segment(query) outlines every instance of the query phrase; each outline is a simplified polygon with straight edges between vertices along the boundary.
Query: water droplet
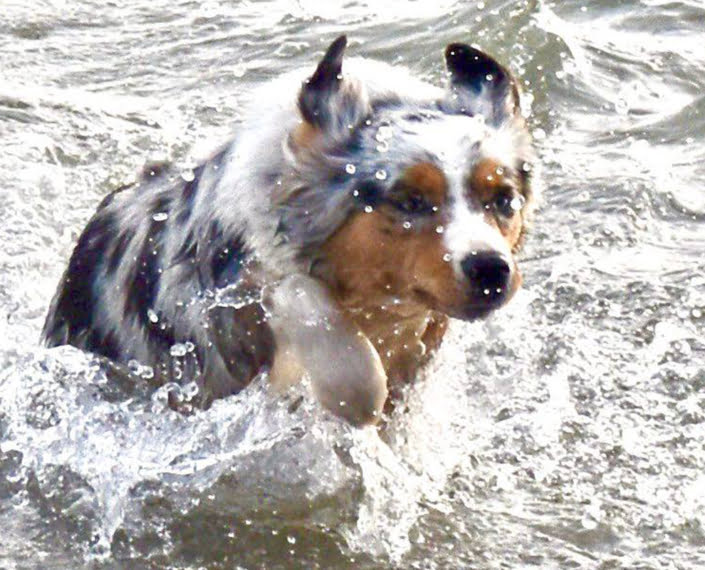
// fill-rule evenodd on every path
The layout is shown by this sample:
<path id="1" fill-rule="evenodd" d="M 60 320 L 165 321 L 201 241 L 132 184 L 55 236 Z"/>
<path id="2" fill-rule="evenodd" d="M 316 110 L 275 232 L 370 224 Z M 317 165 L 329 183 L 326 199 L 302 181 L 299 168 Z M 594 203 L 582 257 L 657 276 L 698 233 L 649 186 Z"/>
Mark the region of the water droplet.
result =
<path id="1" fill-rule="evenodd" d="M 183 388 L 184 397 L 188 400 L 192 400 L 200 392 L 200 388 L 196 382 L 192 381 L 187 383 Z"/>
<path id="2" fill-rule="evenodd" d="M 682 355 L 689 356 L 692 352 L 691 345 L 686 341 L 684 340 L 674 344 L 674 349 Z"/>
<path id="3" fill-rule="evenodd" d="M 615 103 L 615 111 L 620 114 L 627 114 L 629 110 L 629 103 L 623 98 L 619 98 Z"/>
<path id="4" fill-rule="evenodd" d="M 195 174 L 193 170 L 191 169 L 187 169 L 181 172 L 181 176 L 183 180 L 189 182 L 194 180 L 195 178 Z"/>
<path id="5" fill-rule="evenodd" d="M 156 312 L 151 309 L 148 309 L 147 314 L 148 318 L 151 323 L 156 323 L 160 320 Z"/>
<path id="6" fill-rule="evenodd" d="M 387 172 L 385 170 L 379 169 L 381 170 L 377 170 L 375 174 L 375 178 L 379 180 L 386 180 L 387 176 Z"/>
<path id="7" fill-rule="evenodd" d="M 346 172 L 351 175 L 355 174 L 356 170 L 356 168 L 354 164 L 348 163 L 345 168 Z"/>
<path id="8" fill-rule="evenodd" d="M 182 357 L 186 355 L 188 351 L 185 344 L 178 343 L 170 346 L 170 355 L 173 357 Z"/>
<path id="9" fill-rule="evenodd" d="M 487 296 L 490 295 L 490 289 L 484 289 L 483 293 Z"/>
<path id="10" fill-rule="evenodd" d="M 374 209 L 372 206 L 368 205 L 364 208 L 365 213 L 371 213 L 375 210 Z"/>
<path id="11" fill-rule="evenodd" d="M 404 221 L 403 224 L 402 223 L 404 229 L 407 230 L 411 229 L 412 225 L 409 221 Z"/>
<path id="12" fill-rule="evenodd" d="M 292 536 L 287 536 L 287 542 L 290 544 L 296 544 L 296 538 Z"/>
<path id="13" fill-rule="evenodd" d="M 703 315 L 703 312 L 698 308 L 693 308 L 691 312 L 691 316 L 696 319 L 700 319 Z"/>
<path id="14" fill-rule="evenodd" d="M 152 217 L 153 220 L 159 222 L 164 221 L 168 219 L 168 213 L 164 212 L 158 212 L 160 213 L 155 213 Z"/>
<path id="15" fill-rule="evenodd" d="M 533 135 L 535 140 L 538 141 L 542 141 L 546 139 L 546 132 L 541 128 L 537 128 L 533 130 Z"/>
<path id="16" fill-rule="evenodd" d="M 447 253 L 443 255 L 443 261 L 446 262 L 450 262 L 452 258 L 451 254 L 449 253 Z"/>
<path id="17" fill-rule="evenodd" d="M 521 210 L 525 202 L 525 200 L 523 196 L 517 196 L 512 199 L 510 203 L 510 207 L 513 211 L 517 212 Z"/>
<path id="18" fill-rule="evenodd" d="M 444 232 L 444 226 L 440 225 L 435 228 L 436 233 L 441 234 Z"/>
<path id="19" fill-rule="evenodd" d="M 585 530 L 592 530 L 596 529 L 598 525 L 598 521 L 596 521 L 593 517 L 587 514 L 581 519 L 581 524 Z"/>
<path id="20" fill-rule="evenodd" d="M 389 140 L 392 136 L 392 129 L 389 125 L 384 125 L 379 127 L 375 137 L 378 142 L 385 142 Z"/>

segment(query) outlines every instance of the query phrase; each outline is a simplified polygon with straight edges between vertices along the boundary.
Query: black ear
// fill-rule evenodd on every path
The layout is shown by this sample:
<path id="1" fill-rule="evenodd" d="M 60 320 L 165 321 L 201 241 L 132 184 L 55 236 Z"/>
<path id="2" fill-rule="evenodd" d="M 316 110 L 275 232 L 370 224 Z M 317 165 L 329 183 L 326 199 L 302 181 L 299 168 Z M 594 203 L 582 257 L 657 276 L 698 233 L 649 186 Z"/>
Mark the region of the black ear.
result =
<path id="1" fill-rule="evenodd" d="M 449 104 L 455 111 L 473 115 L 484 115 L 491 123 L 498 124 L 508 117 L 519 112 L 519 93 L 518 86 L 508 70 L 487 54 L 466 44 L 454 43 L 447 46 L 445 53 L 446 64 L 450 75 L 452 99 Z"/>
<path id="2" fill-rule="evenodd" d="M 318 127 L 325 127 L 330 120 L 330 101 L 340 88 L 343 56 L 347 43 L 346 35 L 341 35 L 330 45 L 314 73 L 304 84 L 299 95 L 298 104 L 301 113 L 304 119 L 311 124 Z"/>

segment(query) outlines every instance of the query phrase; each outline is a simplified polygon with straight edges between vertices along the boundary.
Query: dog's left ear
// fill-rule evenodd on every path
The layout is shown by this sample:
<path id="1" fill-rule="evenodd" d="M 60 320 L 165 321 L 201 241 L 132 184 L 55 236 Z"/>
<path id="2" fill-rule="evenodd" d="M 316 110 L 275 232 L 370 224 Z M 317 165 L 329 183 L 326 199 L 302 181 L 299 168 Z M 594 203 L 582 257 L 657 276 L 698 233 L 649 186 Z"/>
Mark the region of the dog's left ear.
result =
<path id="1" fill-rule="evenodd" d="M 443 102 L 443 106 L 453 111 L 471 115 L 483 115 L 491 123 L 496 125 L 520 112 L 518 85 L 508 70 L 487 54 L 466 44 L 454 43 L 447 46 L 445 53 L 446 64 L 450 75 L 450 97 Z"/>
<path id="2" fill-rule="evenodd" d="M 366 109 L 366 101 L 358 87 L 343 80 L 342 73 L 343 56 L 347 43 L 346 35 L 340 35 L 328 48 L 313 74 L 302 86 L 298 99 L 298 106 L 304 120 L 311 125 L 325 132 L 333 132 L 338 128 L 351 124 L 355 124 Z"/>

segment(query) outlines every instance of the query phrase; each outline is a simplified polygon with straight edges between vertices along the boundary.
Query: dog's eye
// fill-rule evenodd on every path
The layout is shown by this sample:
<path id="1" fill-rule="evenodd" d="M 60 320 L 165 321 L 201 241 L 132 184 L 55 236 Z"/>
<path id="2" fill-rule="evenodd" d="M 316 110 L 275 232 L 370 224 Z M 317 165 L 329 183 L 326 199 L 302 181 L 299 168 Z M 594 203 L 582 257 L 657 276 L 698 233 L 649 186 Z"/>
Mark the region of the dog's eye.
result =
<path id="1" fill-rule="evenodd" d="M 506 218 L 512 218 L 517 212 L 521 210 L 524 204 L 524 200 L 523 196 L 515 194 L 510 191 L 504 191 L 497 195 L 490 206 L 500 215 Z"/>
<path id="2" fill-rule="evenodd" d="M 419 191 L 410 190 L 400 192 L 390 197 L 390 201 L 393 206 L 406 214 L 415 215 L 426 215 L 434 212 L 434 207 Z"/>

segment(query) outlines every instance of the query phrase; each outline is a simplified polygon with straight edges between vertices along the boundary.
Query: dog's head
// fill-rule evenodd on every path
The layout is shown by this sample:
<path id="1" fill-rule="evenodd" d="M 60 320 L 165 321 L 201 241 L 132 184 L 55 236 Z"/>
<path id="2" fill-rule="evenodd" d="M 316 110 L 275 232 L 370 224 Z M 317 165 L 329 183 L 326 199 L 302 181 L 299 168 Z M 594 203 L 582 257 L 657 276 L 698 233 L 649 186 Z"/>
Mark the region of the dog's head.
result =
<path id="1" fill-rule="evenodd" d="M 481 318 L 510 299 L 522 281 L 514 256 L 522 243 L 531 201 L 530 178 L 533 156 L 530 137 L 520 111 L 518 86 L 506 68 L 481 51 L 464 44 L 451 44 L 444 51 L 450 86 L 427 96 L 408 92 L 406 85 L 380 88 L 373 76 L 374 88 L 358 77 L 347 77 L 343 70 L 344 36 L 332 43 L 312 76 L 302 87 L 297 101 L 302 123 L 290 134 L 287 144 L 293 175 L 280 199 L 283 231 L 291 242 L 299 245 L 303 256 L 311 255 L 313 270 L 331 285 L 340 298 L 353 305 L 389 304 L 421 306 L 464 319 Z"/>

